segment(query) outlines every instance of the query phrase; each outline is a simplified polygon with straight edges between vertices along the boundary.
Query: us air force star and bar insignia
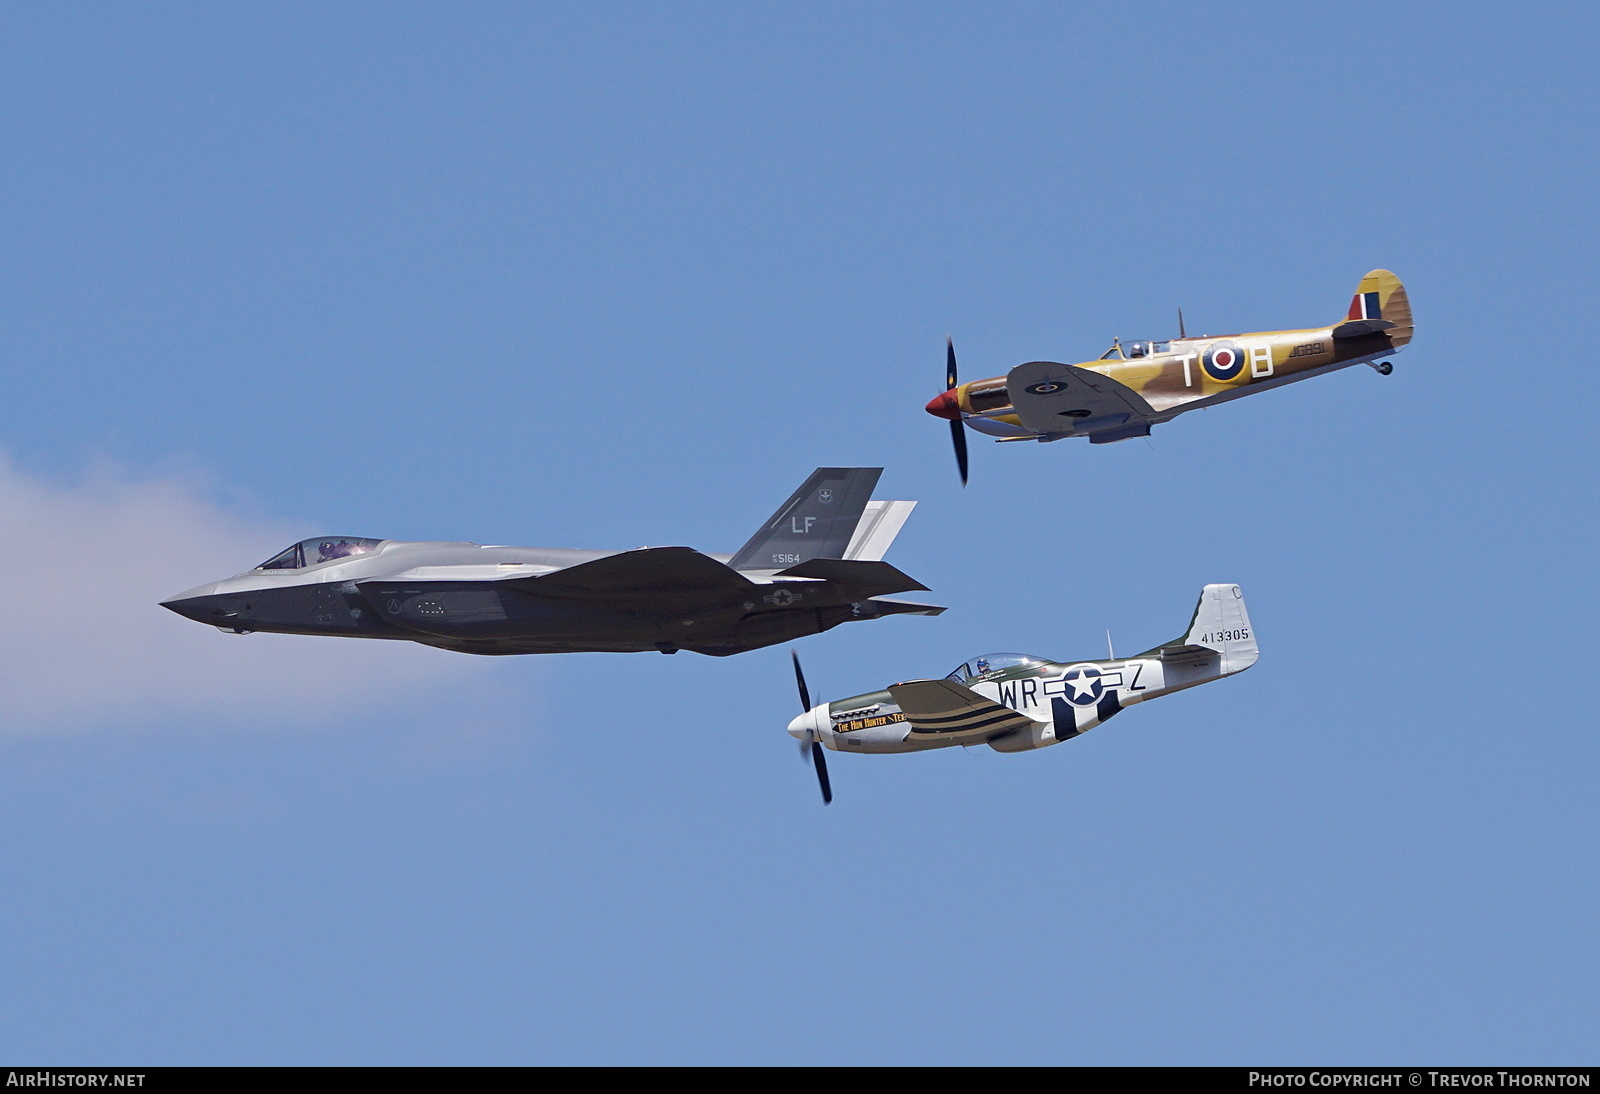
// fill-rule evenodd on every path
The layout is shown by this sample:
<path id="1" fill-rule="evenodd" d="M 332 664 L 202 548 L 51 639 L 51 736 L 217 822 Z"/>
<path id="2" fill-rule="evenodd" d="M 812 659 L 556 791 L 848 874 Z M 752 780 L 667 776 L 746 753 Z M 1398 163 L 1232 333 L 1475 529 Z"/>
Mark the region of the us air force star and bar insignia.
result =
<path id="1" fill-rule="evenodd" d="M 1245 353 L 1238 343 L 1231 341 L 1218 341 L 1207 348 L 1202 357 L 1203 368 L 1210 377 L 1218 381 L 1227 381 L 1236 378 L 1245 365 Z"/>
<path id="2" fill-rule="evenodd" d="M 803 595 L 786 588 L 781 588 L 761 599 L 765 602 L 780 607 L 786 607 L 802 599 Z"/>
<path id="3" fill-rule="evenodd" d="M 1107 691 L 1123 685 L 1123 671 L 1106 669 L 1088 663 L 1070 666 L 1061 677 L 1043 681 L 1042 691 L 1045 696 L 1059 696 L 1076 706 L 1091 706 L 1099 703 Z"/>

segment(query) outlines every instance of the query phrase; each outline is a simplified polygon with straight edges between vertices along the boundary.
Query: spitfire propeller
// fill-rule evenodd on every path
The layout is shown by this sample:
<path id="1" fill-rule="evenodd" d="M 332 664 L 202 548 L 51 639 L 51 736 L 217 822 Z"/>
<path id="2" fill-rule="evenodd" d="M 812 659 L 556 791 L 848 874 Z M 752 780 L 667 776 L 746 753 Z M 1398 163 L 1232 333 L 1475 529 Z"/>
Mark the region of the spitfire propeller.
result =
<path id="1" fill-rule="evenodd" d="M 968 479 L 968 456 L 965 431 L 957 397 L 954 392 L 958 384 L 957 367 L 952 338 L 947 337 L 947 389 L 927 404 L 926 410 L 935 416 L 947 418 L 950 422 L 952 440 L 962 484 L 966 486 Z"/>
<path id="2" fill-rule="evenodd" d="M 807 730 L 799 745 L 802 759 L 814 765 L 825 806 L 832 802 L 832 795 L 825 757 L 825 750 L 813 731 Z M 809 693 L 796 651 L 790 650 L 803 712 L 809 712 L 812 708 Z"/>

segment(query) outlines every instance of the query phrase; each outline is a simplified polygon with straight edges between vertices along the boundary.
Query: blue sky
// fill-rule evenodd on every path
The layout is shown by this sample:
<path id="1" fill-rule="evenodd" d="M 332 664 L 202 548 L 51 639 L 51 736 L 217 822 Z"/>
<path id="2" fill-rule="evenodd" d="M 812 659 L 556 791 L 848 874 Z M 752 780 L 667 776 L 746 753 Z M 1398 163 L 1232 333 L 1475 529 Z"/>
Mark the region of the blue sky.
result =
<path id="1" fill-rule="evenodd" d="M 1596 819 L 1593 370 L 1595 13 L 1587 5 L 85 5 L 0 12 L 0 500 L 10 622 L 0 634 L 0 869 L 0 1055 L 36 1063 L 1593 1063 L 1600 1024 Z M 1080 740 L 1037 753 L 838 757 L 827 810 L 783 729 L 798 707 L 782 648 L 729 658 L 586 655 L 479 662 L 438 651 L 206 631 L 153 604 L 316 533 L 613 548 L 675 543 L 729 551 L 817 464 L 885 466 L 879 496 L 921 501 L 890 557 L 951 611 L 847 627 L 798 643 L 814 692 L 845 696 L 1008 648 L 1064 659 L 1170 639 L 1207 581 L 1242 584 L 1264 649 L 1251 673 L 1135 710 Z M 945 427 L 920 409 L 940 387 L 946 332 L 971 379 L 1029 360 L 1095 357 L 1113 337 L 1225 331 L 1321 324 L 1339 315 L 1362 273 L 1381 265 L 1406 280 L 1419 333 L 1387 379 L 1361 368 L 1179 420 L 1120 446 L 973 444 L 973 485 L 958 488 Z"/>

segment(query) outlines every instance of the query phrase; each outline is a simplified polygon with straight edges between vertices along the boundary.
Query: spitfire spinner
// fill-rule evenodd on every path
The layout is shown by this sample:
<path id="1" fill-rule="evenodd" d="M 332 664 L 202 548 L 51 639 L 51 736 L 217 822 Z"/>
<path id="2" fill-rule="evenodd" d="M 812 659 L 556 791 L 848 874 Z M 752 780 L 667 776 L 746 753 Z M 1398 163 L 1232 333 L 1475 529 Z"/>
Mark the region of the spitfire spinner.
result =
<path id="1" fill-rule="evenodd" d="M 1151 427 L 1185 413 L 1364 362 L 1387 375 L 1393 366 L 1384 360 L 1412 341 L 1413 318 L 1402 282 L 1387 270 L 1373 270 L 1362 279 L 1343 321 L 1317 328 L 1189 338 L 1180 327 L 1180 337 L 1167 341 L 1116 342 L 1100 359 L 1076 364 L 1036 361 L 1018 365 L 1005 376 L 959 384 L 953 343 L 947 342 L 947 390 L 926 404 L 929 413 L 949 420 L 962 482 L 967 482 L 968 458 L 963 425 L 1003 441 L 1034 440 L 1043 442 L 1086 436 L 1093 445 L 1149 435 Z"/>
<path id="2" fill-rule="evenodd" d="M 181 593 L 162 604 L 180 615 L 233 633 L 268 632 L 405 640 L 470 654 L 521 654 L 588 651 L 676 653 L 680 648 L 721 657 L 825 631 L 843 623 L 899 614 L 938 615 L 945 608 L 892 598 L 886 594 L 927 588 L 881 559 L 916 502 L 869 500 L 881 468 L 818 468 L 738 553 L 710 556 L 686 547 L 645 548 L 620 552 L 401 541 L 331 536 L 303 540 L 246 573 Z"/>
<path id="3" fill-rule="evenodd" d="M 1213 583 L 1203 589 L 1186 634 L 1131 658 L 1057 663 L 1016 653 L 994 653 L 971 659 L 940 680 L 917 680 L 891 685 L 885 690 L 813 706 L 796 656 L 794 666 L 804 712 L 791 722 L 787 731 L 800 741 L 802 753 L 815 766 L 825 803 L 832 800 L 824 750 L 869 753 L 905 753 L 952 746 L 985 744 L 999 752 L 1022 752 L 1046 747 L 1085 733 L 1128 706 L 1242 672 L 1256 662 L 1259 651 L 1239 586 Z"/>

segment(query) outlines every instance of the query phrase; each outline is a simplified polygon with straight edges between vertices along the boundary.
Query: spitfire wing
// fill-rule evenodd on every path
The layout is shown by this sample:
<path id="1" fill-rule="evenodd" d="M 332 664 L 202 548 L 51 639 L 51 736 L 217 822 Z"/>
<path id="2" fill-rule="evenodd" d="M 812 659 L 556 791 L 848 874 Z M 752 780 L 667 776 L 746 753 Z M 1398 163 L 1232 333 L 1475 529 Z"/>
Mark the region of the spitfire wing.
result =
<path id="1" fill-rule="evenodd" d="M 752 583 L 722 563 L 685 546 L 642 549 L 619 553 L 536 577 L 509 582 L 542 595 L 595 598 L 605 600 L 621 597 L 654 600 L 685 598 L 700 600 L 720 594 L 733 595 L 750 588 Z"/>
<path id="2" fill-rule="evenodd" d="M 1024 427 L 1041 435 L 1089 434 L 1136 425 L 1142 420 L 1156 418 L 1156 412 L 1142 396 L 1118 381 L 1081 367 L 1053 362 L 1036 361 L 1018 365 L 1008 373 L 1006 384 L 1010 401 Z"/>
<path id="3" fill-rule="evenodd" d="M 924 735 L 928 738 L 985 740 L 1018 730 L 1029 729 L 1037 723 L 1011 708 L 996 703 L 951 680 L 921 680 L 891 685 L 888 690 L 913 728 L 913 735 Z"/>

